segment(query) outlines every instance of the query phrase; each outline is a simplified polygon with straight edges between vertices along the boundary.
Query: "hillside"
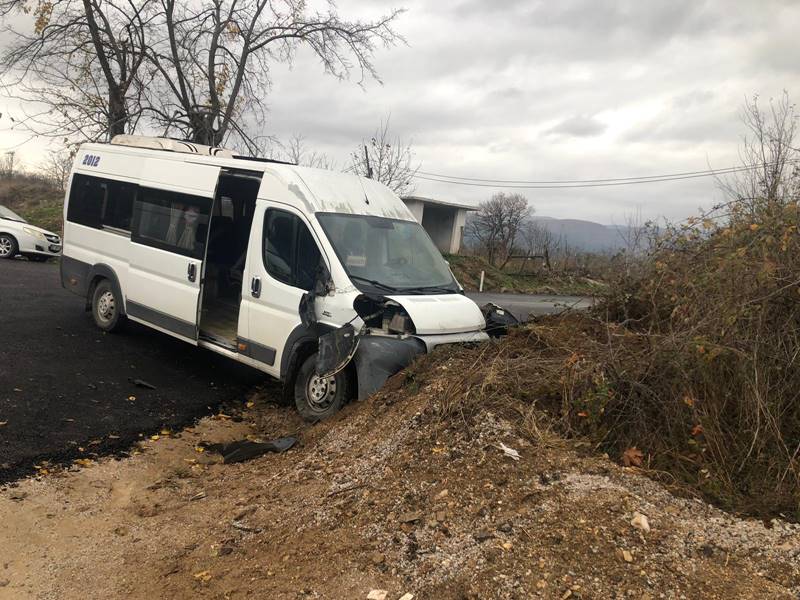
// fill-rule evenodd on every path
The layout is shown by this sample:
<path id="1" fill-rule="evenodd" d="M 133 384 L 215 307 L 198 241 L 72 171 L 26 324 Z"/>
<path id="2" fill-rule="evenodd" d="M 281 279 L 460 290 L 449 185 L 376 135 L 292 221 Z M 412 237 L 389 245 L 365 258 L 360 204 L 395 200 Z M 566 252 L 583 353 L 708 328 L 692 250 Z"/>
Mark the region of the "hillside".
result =
<path id="1" fill-rule="evenodd" d="M 697 499 L 680 498 L 646 476 L 645 469 L 618 466 L 583 441 L 562 438 L 532 399 L 547 399 L 546 390 L 563 385 L 544 376 L 571 352 L 561 348 L 551 322 L 532 326 L 500 343 L 485 344 L 465 352 L 437 352 L 390 380 L 385 389 L 366 401 L 352 404 L 332 420 L 312 426 L 301 422 L 294 412 L 273 403 L 279 392 L 273 385 L 256 391 L 244 402 L 179 433 L 164 431 L 147 438 L 125 459 L 82 460 L 66 473 L 46 467 L 47 473 L 0 493 L 0 531 L 7 557 L 0 598 L 84 598 L 87 589 L 96 597 L 245 598 L 371 598 L 436 600 L 544 598 L 632 598 L 638 600 L 693 598 L 796 598 L 800 590 L 800 527 L 775 518 L 765 523 L 729 515 Z M 297 435 L 299 444 L 282 455 L 266 455 L 245 463 L 224 465 L 205 443 L 284 436 Z M 520 377 L 529 382 L 527 399 L 517 395 Z M 519 352 L 526 347 L 541 353 L 537 361 Z M 31 544 L 31 530 L 42 543 Z"/>
<path id="2" fill-rule="evenodd" d="M 478 291 L 480 283 L 480 272 L 484 271 L 484 292 L 510 292 L 532 294 L 551 294 L 595 296 L 605 290 L 605 284 L 590 278 L 564 273 L 541 270 L 529 273 L 519 273 L 512 270 L 503 271 L 493 266 L 481 256 L 446 255 L 445 258 L 459 283 L 468 291 Z"/>
<path id="3" fill-rule="evenodd" d="M 0 205 L 4 205 L 16 212 L 32 224 L 60 233 L 63 227 L 62 217 L 64 193 L 40 178 L 24 175 L 18 175 L 11 178 L 0 178 Z"/>

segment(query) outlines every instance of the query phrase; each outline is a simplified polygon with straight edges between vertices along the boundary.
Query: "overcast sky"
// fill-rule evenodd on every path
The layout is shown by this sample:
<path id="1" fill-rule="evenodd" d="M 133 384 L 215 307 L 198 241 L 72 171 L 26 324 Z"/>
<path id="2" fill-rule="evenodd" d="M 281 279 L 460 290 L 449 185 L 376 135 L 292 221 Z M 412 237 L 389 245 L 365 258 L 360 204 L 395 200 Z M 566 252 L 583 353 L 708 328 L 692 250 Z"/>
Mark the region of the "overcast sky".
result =
<path id="1" fill-rule="evenodd" d="M 368 18 L 402 5 L 409 10 L 397 20 L 397 29 L 409 44 L 378 52 L 375 60 L 384 85 L 369 81 L 362 87 L 325 76 L 316 60 L 301 52 L 292 69 L 275 66 L 267 132 L 280 137 L 302 133 L 309 146 L 329 154 L 343 166 L 349 152 L 389 114 L 393 131 L 412 143 L 424 171 L 477 178 L 540 180 L 608 178 L 721 168 L 737 164 L 737 148 L 743 132 L 739 114 L 745 97 L 758 93 L 764 102 L 786 89 L 796 101 L 800 96 L 799 70 L 800 2 L 775 0 L 627 0 L 623 1 L 413 0 L 397 3 L 386 0 L 339 0 L 340 16 Z M 712 178 L 689 181 L 594 189 L 523 191 L 539 215 L 620 223 L 638 207 L 646 217 L 683 218 L 721 198 Z M 416 193 L 476 204 L 497 189 L 436 184 L 419 180 Z M 35 139 L 19 148 L 23 161 L 32 165 L 48 143 Z M 7 130 L 7 118 L 0 119 L 0 151 L 20 143 L 24 135 Z M 0 111 L 14 110 L 5 100 L 0 100 Z"/>

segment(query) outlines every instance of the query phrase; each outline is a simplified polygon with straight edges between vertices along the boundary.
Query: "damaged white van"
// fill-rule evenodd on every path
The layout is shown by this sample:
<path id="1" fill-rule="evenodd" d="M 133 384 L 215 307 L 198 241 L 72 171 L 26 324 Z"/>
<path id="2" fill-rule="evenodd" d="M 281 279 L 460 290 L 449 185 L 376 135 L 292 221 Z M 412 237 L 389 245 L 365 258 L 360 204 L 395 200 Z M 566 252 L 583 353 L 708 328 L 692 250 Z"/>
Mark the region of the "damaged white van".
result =
<path id="1" fill-rule="evenodd" d="M 61 285 L 83 297 L 98 327 L 111 332 L 129 319 L 252 366 L 282 380 L 302 416 L 312 421 L 332 415 L 351 397 L 365 398 L 416 356 L 441 344 L 486 340 L 484 314 L 463 292 L 434 244 L 397 195 L 378 182 L 356 176 L 235 155 L 229 151 L 162 138 L 117 135 L 110 144 L 85 144 L 78 151 L 66 195 Z"/>

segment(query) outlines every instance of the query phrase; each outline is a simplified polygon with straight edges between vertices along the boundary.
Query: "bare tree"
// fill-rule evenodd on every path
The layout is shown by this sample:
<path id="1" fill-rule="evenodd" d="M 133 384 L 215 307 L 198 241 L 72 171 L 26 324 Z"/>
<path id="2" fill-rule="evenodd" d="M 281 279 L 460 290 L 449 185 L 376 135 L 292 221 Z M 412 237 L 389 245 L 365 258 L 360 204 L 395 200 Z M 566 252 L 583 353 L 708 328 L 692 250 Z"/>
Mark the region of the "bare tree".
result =
<path id="1" fill-rule="evenodd" d="M 491 264 L 503 269 L 510 259 L 524 223 L 533 211 L 526 198 L 519 194 L 508 194 L 504 192 L 500 192 L 493 195 L 489 201 L 480 204 L 478 212 L 468 223 L 469 231 L 472 237 L 478 240 L 482 250 Z"/>
<path id="2" fill-rule="evenodd" d="M 52 183 L 59 191 L 64 192 L 66 189 L 66 184 L 70 174 L 75 153 L 67 148 L 59 151 L 50 151 L 46 160 L 41 169 L 42 173 L 46 180 Z"/>
<path id="3" fill-rule="evenodd" d="M 390 119 L 382 121 L 369 141 L 362 141 L 362 145 L 351 154 L 351 166 L 349 170 L 359 175 L 374 179 L 382 183 L 399 195 L 407 195 L 413 193 L 414 189 L 413 179 L 421 165 L 415 163 L 413 149 L 411 144 L 391 134 L 390 129 Z"/>
<path id="4" fill-rule="evenodd" d="M 550 229 L 540 223 L 529 219 L 523 225 L 520 232 L 527 262 L 527 259 L 534 257 L 540 257 L 545 267 L 548 271 L 552 270 L 551 256 L 554 243 L 553 235 Z"/>
<path id="5" fill-rule="evenodd" d="M 0 157 L 0 177 L 10 178 L 13 176 L 18 164 L 18 160 L 14 151 L 10 151 L 3 153 Z"/>
<path id="6" fill-rule="evenodd" d="M 378 78 L 371 58 L 378 44 L 391 46 L 401 40 L 391 26 L 402 11 L 396 10 L 374 21 L 347 20 L 340 18 L 333 3 L 329 4 L 326 12 L 312 12 L 304 0 L 203 0 L 196 2 L 178 2 L 174 0 L 159 0 L 161 9 L 152 31 L 149 60 L 160 76 L 161 85 L 150 89 L 148 108 L 155 122 L 169 131 L 173 129 L 195 142 L 216 146 L 234 134 L 249 148 L 257 145 L 249 131 L 263 122 L 266 109 L 265 101 L 270 87 L 270 68 L 274 62 L 291 64 L 298 49 L 305 47 L 315 53 L 326 72 L 340 78 L 349 77 L 354 70 L 358 71 L 362 82 L 366 77 Z"/>
<path id="7" fill-rule="evenodd" d="M 298 165 L 331 170 L 335 170 L 335 162 L 327 154 L 309 149 L 303 136 L 299 134 L 293 134 L 285 143 L 278 141 L 276 144 L 279 150 L 278 157 Z"/>
<path id="8" fill-rule="evenodd" d="M 24 113 L 16 122 L 35 134 L 83 140 L 97 140 L 132 131 L 140 114 L 139 102 L 141 89 L 140 71 L 145 55 L 145 28 L 153 0 L 51 0 L 37 3 L 33 10 L 33 32 L 5 27 L 4 32 L 13 40 L 0 59 L 0 72 L 3 87 L 9 95 L 22 101 Z M 25 0 L 0 0 L 0 17 L 15 11 L 29 11 Z"/>
<path id="9" fill-rule="evenodd" d="M 358 72 L 361 84 L 368 76 L 379 80 L 371 57 L 380 43 L 388 47 L 403 40 L 392 28 L 401 9 L 373 21 L 341 19 L 332 1 L 324 11 L 313 11 L 304 0 L 197 0 L 189 3 L 172 0 L 47 0 L 33 5 L 33 33 L 4 30 L 13 41 L 0 60 L 0 74 L 5 91 L 24 101 L 29 110 L 17 121 L 34 133 L 92 140 L 136 130 L 141 120 L 142 126 L 214 146 L 227 142 L 256 152 L 262 140 L 255 132 L 264 123 L 273 63 L 292 63 L 298 49 L 306 47 L 316 54 L 326 72 L 343 79 Z M 27 0 L 0 0 L 0 18 L 30 8 Z"/>
<path id="10" fill-rule="evenodd" d="M 743 201 L 745 206 L 751 206 L 753 202 L 783 200 L 796 197 L 798 190 L 798 177 L 800 173 L 798 162 L 798 150 L 795 145 L 798 116 L 796 107 L 790 100 L 788 92 L 784 91 L 778 99 L 770 99 L 767 108 L 761 106 L 758 95 L 745 102 L 741 117 L 748 131 L 740 147 L 740 161 L 746 170 L 718 179 L 719 185 L 730 199 Z"/>

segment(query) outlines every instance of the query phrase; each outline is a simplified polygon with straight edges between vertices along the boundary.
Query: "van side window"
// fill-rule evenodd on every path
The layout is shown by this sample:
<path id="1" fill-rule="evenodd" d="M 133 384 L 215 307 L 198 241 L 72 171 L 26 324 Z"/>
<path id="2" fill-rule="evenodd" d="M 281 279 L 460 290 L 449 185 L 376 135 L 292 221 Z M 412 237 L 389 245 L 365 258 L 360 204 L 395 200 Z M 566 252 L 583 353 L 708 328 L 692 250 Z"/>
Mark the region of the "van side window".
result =
<path id="1" fill-rule="evenodd" d="M 67 221 L 90 227 L 97 228 L 102 227 L 102 214 L 106 199 L 106 187 L 102 179 L 79 174 L 74 174 L 70 190 L 69 204 L 67 212 Z"/>
<path id="2" fill-rule="evenodd" d="M 130 232 L 133 204 L 138 186 L 134 184 L 109 180 L 107 183 L 107 190 L 106 199 L 103 211 L 102 224 L 106 227 L 111 227 Z"/>
<path id="3" fill-rule="evenodd" d="M 275 209 L 268 209 L 265 216 L 263 239 L 263 254 L 266 270 L 272 277 L 284 283 L 308 291 L 313 287 L 317 268 L 320 263 L 321 255 L 313 236 L 303 221 L 292 213 Z"/>
<path id="4" fill-rule="evenodd" d="M 133 184 L 79 174 L 75 174 L 72 181 L 67 216 L 68 221 L 82 225 L 97 228 L 109 227 L 126 231 L 130 230 L 133 199 L 136 193 L 137 186 Z"/>
<path id="5" fill-rule="evenodd" d="M 211 199 L 149 188 L 140 187 L 133 203 L 132 241 L 202 260 L 204 255 L 211 207 Z"/>

